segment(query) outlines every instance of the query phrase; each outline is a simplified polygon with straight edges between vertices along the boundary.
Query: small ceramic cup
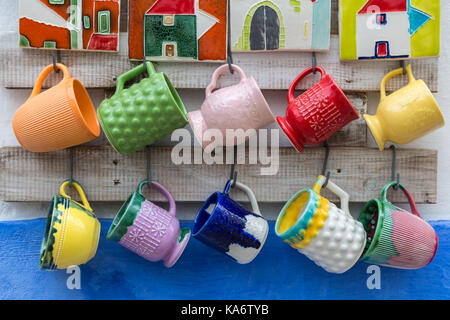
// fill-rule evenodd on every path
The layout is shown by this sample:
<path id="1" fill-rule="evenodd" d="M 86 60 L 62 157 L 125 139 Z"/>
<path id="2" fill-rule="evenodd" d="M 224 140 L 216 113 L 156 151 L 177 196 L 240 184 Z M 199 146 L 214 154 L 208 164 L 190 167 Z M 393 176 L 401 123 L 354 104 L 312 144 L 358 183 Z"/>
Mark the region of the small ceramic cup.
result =
<path id="1" fill-rule="evenodd" d="M 276 235 L 330 273 L 343 273 L 353 267 L 360 258 L 366 244 L 366 234 L 362 224 L 354 219 L 349 212 L 349 195 L 330 180 L 325 187 L 340 198 L 341 204 L 341 209 L 337 208 L 334 204 L 319 194 L 326 181 L 326 177 L 320 176 L 312 189 L 302 189 L 291 198 L 282 209 L 275 226 Z"/>
<path id="2" fill-rule="evenodd" d="M 419 269 L 429 264 L 434 258 L 437 251 L 438 243 L 438 236 L 432 227 L 420 216 L 413 198 L 409 191 L 405 188 L 403 184 L 399 184 L 400 188 L 406 196 L 410 204 L 411 212 L 402 209 L 395 206 L 387 200 L 387 191 L 398 183 L 394 181 L 386 185 L 381 194 L 381 200 L 375 199 L 369 201 L 363 209 L 358 220 L 362 223 L 367 233 L 367 245 L 361 260 L 371 264 L 377 264 L 390 267 L 404 269 Z"/>
<path id="3" fill-rule="evenodd" d="M 237 72 L 241 79 L 239 84 L 214 91 L 216 88 L 218 78 L 225 72 L 229 70 L 229 65 L 222 65 L 213 74 L 211 83 L 206 90 L 206 98 L 200 110 L 190 112 L 188 116 L 191 126 L 197 139 L 204 149 L 208 146 L 214 147 L 221 146 L 232 146 L 243 143 L 249 138 L 247 130 L 252 129 L 256 130 L 262 128 L 275 121 L 275 118 L 267 102 L 253 77 L 247 77 L 242 69 L 235 65 L 232 65 L 233 70 Z M 210 129 L 219 130 L 223 138 L 223 141 L 208 141 L 205 137 L 205 132 Z M 233 140 L 226 139 L 227 129 L 234 130 L 235 135 Z M 242 137 L 238 136 L 240 131 Z"/>
<path id="4" fill-rule="evenodd" d="M 183 103 L 177 92 L 166 75 L 162 72 L 157 73 L 152 63 L 147 60 L 146 65 L 148 76 L 128 88 L 124 88 L 125 83 L 134 79 L 145 72 L 143 64 L 119 76 L 117 80 L 116 93 L 110 98 L 103 101 L 97 111 L 102 128 L 107 138 L 115 150 L 122 154 L 132 154 L 139 151 L 170 134 L 178 128 L 182 128 L 188 123 L 187 114 Z"/>
<path id="5" fill-rule="evenodd" d="M 170 207 L 169 212 L 147 200 L 142 193 L 142 187 L 150 182 L 145 180 L 140 183 L 135 193 L 133 193 L 123 205 L 114 219 L 106 238 L 116 242 L 147 260 L 154 262 L 162 260 L 167 268 L 174 266 L 182 254 L 190 238 L 190 229 L 180 229 L 180 225 L 179 221 L 176 217 L 176 206 L 175 201 L 171 194 L 161 185 L 152 181 L 151 184 L 155 188 L 168 199 Z"/>
<path id="6" fill-rule="evenodd" d="M 95 108 L 86 90 L 79 80 L 72 78 L 69 71 L 65 65 L 58 63 L 55 66 L 63 72 L 64 77 L 57 85 L 43 92 L 41 90 L 45 79 L 54 69 L 54 65 L 49 65 L 42 71 L 37 80 L 31 95 L 28 99 L 16 112 L 12 120 L 12 126 L 17 139 L 24 149 L 34 152 L 46 152 L 64 149 L 70 147 L 85 143 L 95 139 L 100 135 L 100 127 Z"/>
<path id="7" fill-rule="evenodd" d="M 57 269 L 65 269 L 71 266 L 85 264 L 95 256 L 98 245 L 100 232 L 100 224 L 93 212 L 82 188 L 77 182 L 73 181 L 73 185 L 80 195 L 83 204 L 81 204 L 71 199 L 65 192 L 66 187 L 70 184 L 68 180 L 60 186 L 60 194 L 54 197 L 49 208 L 48 216 L 40 252 L 40 268 L 52 270 Z"/>
<path id="8" fill-rule="evenodd" d="M 321 74 L 321 80 L 308 90 L 301 95 L 295 98 L 294 94 L 296 86 L 308 75 L 314 72 L 311 66 L 296 78 L 289 89 L 288 96 L 288 101 L 289 105 L 285 117 L 277 117 L 277 121 L 294 146 L 299 152 L 303 152 L 305 144 L 315 146 L 327 140 L 333 135 L 351 122 L 360 118 L 358 113 L 342 90 L 331 76 L 322 68 L 318 66 L 316 68 Z"/>
<path id="9" fill-rule="evenodd" d="M 409 84 L 387 96 L 386 93 L 386 83 L 389 79 L 402 74 L 403 68 L 396 69 L 387 74 L 381 81 L 381 96 L 376 115 L 363 115 L 366 121 L 370 130 L 376 141 L 380 150 L 384 150 L 384 147 L 387 141 L 399 144 L 407 144 L 445 125 L 445 120 L 437 102 L 430 90 L 423 80 L 415 80 L 410 64 L 406 68 L 409 79 Z"/>
<path id="10" fill-rule="evenodd" d="M 214 249 L 225 254 L 240 264 L 247 264 L 254 260 L 261 250 L 266 240 L 268 233 L 268 223 L 261 215 L 257 201 L 251 189 L 242 183 L 236 182 L 235 186 L 246 193 L 250 201 L 252 208 L 252 213 L 230 198 L 229 193 L 233 181 L 229 180 L 223 193 L 217 192 L 211 195 L 204 204 L 200 210 L 194 222 L 193 236 L 197 239 Z"/>

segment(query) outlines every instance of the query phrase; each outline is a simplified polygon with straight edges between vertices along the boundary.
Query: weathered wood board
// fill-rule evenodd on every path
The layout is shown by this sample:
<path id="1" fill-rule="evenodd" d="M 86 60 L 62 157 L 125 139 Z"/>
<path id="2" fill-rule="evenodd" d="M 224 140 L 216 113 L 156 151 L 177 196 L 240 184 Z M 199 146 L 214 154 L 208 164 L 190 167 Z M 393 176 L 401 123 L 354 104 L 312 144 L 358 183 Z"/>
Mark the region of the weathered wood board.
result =
<path id="1" fill-rule="evenodd" d="M 43 154 L 27 152 L 21 148 L 4 147 L 0 149 L 0 199 L 7 201 L 48 201 L 58 190 L 59 184 L 69 176 L 69 154 L 67 150 Z M 110 147 L 76 147 L 74 154 L 74 166 L 73 177 L 83 185 L 91 201 L 124 201 L 142 179 L 146 177 L 146 153 L 140 152 L 131 156 L 121 156 Z M 301 155 L 292 148 L 280 148 L 279 153 L 279 172 L 275 175 L 261 176 L 261 165 L 248 165 L 248 154 L 244 165 L 237 165 L 238 179 L 253 189 L 260 202 L 284 202 L 298 190 L 312 185 L 321 170 L 325 155 L 325 148 L 308 149 Z M 379 196 L 382 188 L 391 178 L 391 169 L 392 153 L 388 151 L 382 152 L 376 149 L 343 147 L 331 149 L 328 168 L 331 172 L 331 179 L 350 194 L 352 202 L 363 202 Z M 222 189 L 229 176 L 230 165 L 220 165 L 192 164 L 174 165 L 171 159 L 172 148 L 155 146 L 152 150 L 152 172 L 153 178 L 168 188 L 177 201 L 204 201 L 212 192 Z M 435 203 L 437 195 L 437 150 L 398 149 L 397 154 L 397 170 L 400 174 L 402 183 L 407 185 L 418 203 Z M 404 196 L 396 192 L 392 200 L 405 202 Z M 236 193 L 236 200 L 247 200 L 243 194 Z M 152 200 L 163 200 L 160 195 L 150 194 Z M 331 201 L 337 198 L 327 193 Z"/>

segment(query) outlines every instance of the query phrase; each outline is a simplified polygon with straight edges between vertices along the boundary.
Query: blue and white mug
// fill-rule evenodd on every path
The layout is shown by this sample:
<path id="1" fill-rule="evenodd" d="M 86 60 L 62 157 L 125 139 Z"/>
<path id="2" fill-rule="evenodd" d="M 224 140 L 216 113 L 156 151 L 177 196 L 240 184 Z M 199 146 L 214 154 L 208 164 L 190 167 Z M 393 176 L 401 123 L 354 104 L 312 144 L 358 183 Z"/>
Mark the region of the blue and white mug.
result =
<path id="1" fill-rule="evenodd" d="M 246 193 L 250 201 L 253 213 L 251 212 L 230 198 L 229 193 L 233 180 L 229 180 L 223 193 L 219 192 L 212 194 L 203 205 L 198 214 L 194 223 L 193 232 L 193 237 L 199 240 L 209 246 L 227 255 L 240 264 L 246 264 L 251 262 L 260 252 L 267 238 L 269 227 L 267 222 L 261 215 L 255 195 L 249 187 L 241 183 L 236 182 L 235 186 Z"/>

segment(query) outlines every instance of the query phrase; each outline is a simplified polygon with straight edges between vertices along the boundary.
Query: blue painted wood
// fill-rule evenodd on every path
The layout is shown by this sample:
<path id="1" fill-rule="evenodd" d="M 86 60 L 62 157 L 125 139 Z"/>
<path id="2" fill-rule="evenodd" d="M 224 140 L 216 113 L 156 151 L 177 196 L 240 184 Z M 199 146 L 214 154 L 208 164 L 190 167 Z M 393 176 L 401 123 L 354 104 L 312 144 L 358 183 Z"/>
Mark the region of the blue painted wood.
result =
<path id="1" fill-rule="evenodd" d="M 364 263 L 358 263 L 353 269 L 342 275 L 329 274 L 279 240 L 274 234 L 273 224 L 266 244 L 261 253 L 251 265 L 239 265 L 193 238 L 177 265 L 171 269 L 166 269 L 162 263 L 150 263 L 128 251 L 117 244 L 104 238 L 111 222 L 103 220 L 100 245 L 96 257 L 89 263 L 81 267 L 81 290 L 69 290 L 66 286 L 68 275 L 63 271 L 40 271 L 38 265 L 39 251 L 45 220 L 35 220 L 0 223 L 0 299 L 7 299 L 450 299 L 450 221 L 431 222 L 440 237 L 440 245 L 435 259 L 432 264 L 420 270 L 407 271 L 385 268 L 381 269 L 381 290 L 368 290 L 366 284 L 368 276 L 366 272 L 368 265 Z M 192 222 L 186 222 L 184 226 L 192 227 Z"/>

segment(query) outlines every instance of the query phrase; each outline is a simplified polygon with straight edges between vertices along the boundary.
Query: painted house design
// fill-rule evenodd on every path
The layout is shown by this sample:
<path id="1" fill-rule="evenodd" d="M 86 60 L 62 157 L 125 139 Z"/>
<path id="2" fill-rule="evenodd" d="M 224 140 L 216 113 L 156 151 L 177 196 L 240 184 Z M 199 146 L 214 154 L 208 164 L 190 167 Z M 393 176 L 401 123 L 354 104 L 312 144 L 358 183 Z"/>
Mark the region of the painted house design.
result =
<path id="1" fill-rule="evenodd" d="M 274 0 L 270 1 L 252 0 L 231 0 L 231 44 L 234 51 L 265 51 L 282 50 L 305 51 L 329 51 L 331 16 L 331 0 Z"/>
<path id="2" fill-rule="evenodd" d="M 20 18 L 19 22 L 20 46 L 22 47 L 85 50 L 104 51 L 118 51 L 119 41 L 119 28 L 120 0 L 20 0 L 19 6 Z"/>
<path id="3" fill-rule="evenodd" d="M 430 20 L 431 16 L 426 13 L 411 6 L 410 0 L 369 0 L 357 14 L 356 22 L 357 58 L 361 60 L 366 59 L 403 59 L 411 57 L 411 36 L 414 34 Z"/>
<path id="4" fill-rule="evenodd" d="M 144 44 L 145 56 L 152 60 L 176 60 L 184 61 L 189 60 L 194 61 L 201 60 L 222 61 L 226 59 L 226 22 L 227 0 L 212 1 L 190 0 L 156 0 L 146 11 L 144 17 Z M 216 44 L 223 50 L 215 53 L 212 49 Z M 222 16 L 216 17 L 213 13 L 223 12 Z M 204 5 L 204 9 L 200 7 L 200 3 Z M 219 8 L 214 8 L 214 6 L 219 6 Z"/>

